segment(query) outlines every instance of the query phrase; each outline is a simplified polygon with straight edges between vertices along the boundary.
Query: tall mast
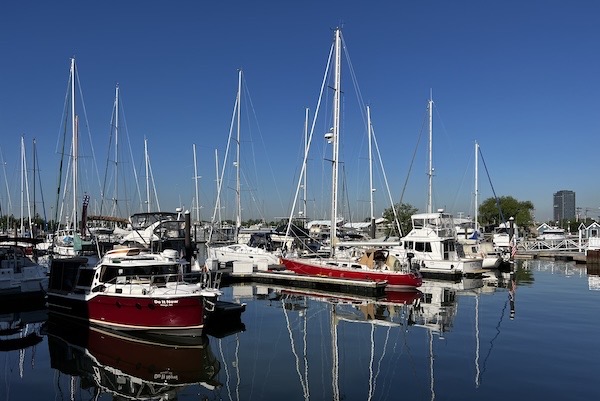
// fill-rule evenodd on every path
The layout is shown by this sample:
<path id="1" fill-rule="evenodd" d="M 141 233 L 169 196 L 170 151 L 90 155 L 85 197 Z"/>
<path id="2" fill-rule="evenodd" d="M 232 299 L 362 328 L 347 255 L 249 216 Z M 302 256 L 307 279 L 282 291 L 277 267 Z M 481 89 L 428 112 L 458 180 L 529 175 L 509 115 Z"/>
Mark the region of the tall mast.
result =
<path id="1" fill-rule="evenodd" d="M 119 129 L 119 86 L 117 83 L 115 94 L 115 174 L 113 210 L 112 214 L 115 218 L 117 212 L 118 192 L 118 186 L 119 156 L 118 158 L 119 152 L 118 147 L 119 143 L 118 139 Z"/>
<path id="2" fill-rule="evenodd" d="M 33 155 L 32 160 L 33 169 L 32 167 L 33 176 L 33 203 L 32 201 L 33 207 L 33 217 L 35 220 L 36 216 L 36 142 L 35 137 L 32 142 L 32 146 L 33 150 L 32 155 Z M 34 237 L 33 232 L 32 233 L 32 237 Z"/>
<path id="3" fill-rule="evenodd" d="M 24 237 L 24 188 L 25 188 L 24 184 L 26 167 L 25 158 L 25 151 L 24 138 L 25 137 L 21 136 L 21 144 L 20 148 L 21 158 L 21 186 L 20 209 L 20 217 L 21 215 L 20 224 L 20 235 Z"/>
<path id="4" fill-rule="evenodd" d="M 147 138 L 144 138 L 144 151 L 145 159 L 146 181 L 146 194 L 147 212 L 150 213 L 151 206 L 150 205 L 150 195 L 149 174 L 149 161 L 147 145 Z"/>
<path id="5" fill-rule="evenodd" d="M 429 148 L 428 155 L 429 159 L 428 180 L 428 192 L 427 213 L 433 213 L 432 196 L 433 171 L 432 141 L 432 118 L 433 112 L 432 114 L 433 104 L 432 95 L 430 92 L 430 98 L 428 102 L 429 120 Z"/>
<path id="6" fill-rule="evenodd" d="M 336 236 L 337 208 L 338 196 L 337 192 L 338 188 L 339 148 L 339 129 L 340 107 L 340 92 L 341 64 L 341 32 L 339 28 L 335 29 L 335 59 L 334 80 L 333 129 L 332 136 L 333 152 L 332 159 L 333 163 L 332 182 L 332 203 L 331 208 L 330 241 L 330 255 L 334 257 L 335 249 Z"/>
<path id="7" fill-rule="evenodd" d="M 478 160 L 479 146 L 476 140 L 475 145 L 475 180 L 475 198 L 474 225 L 475 235 L 478 235 Z"/>
<path id="8" fill-rule="evenodd" d="M 201 178 L 198 174 L 197 169 L 196 148 L 196 144 L 193 144 L 194 171 L 195 191 L 195 200 L 196 216 L 196 220 L 199 224 L 200 220 L 200 213 L 199 198 L 198 179 Z"/>
<path id="9" fill-rule="evenodd" d="M 220 185 L 219 170 L 218 151 L 219 150 L 215 149 L 215 165 L 216 177 L 217 193 L 216 206 L 216 210 L 218 214 L 218 221 L 220 225 L 222 221 L 221 211 L 220 194 Z M 213 222 L 214 220 L 214 215 L 213 217 Z"/>
<path id="10" fill-rule="evenodd" d="M 75 124 L 74 126 L 73 143 L 73 206 L 73 229 L 75 230 L 77 226 L 78 218 L 77 208 L 78 172 L 78 151 L 79 147 L 78 143 L 79 141 L 78 120 L 78 116 L 75 116 L 74 120 Z"/>
<path id="11" fill-rule="evenodd" d="M 72 219 L 73 229 L 75 229 L 77 222 L 77 198 L 78 152 L 78 120 L 75 111 L 75 60 L 73 57 L 71 60 L 71 107 L 72 141 L 72 169 L 73 205 Z"/>
<path id="12" fill-rule="evenodd" d="M 241 194 L 240 171 L 240 119 L 241 113 L 240 111 L 241 107 L 242 71 L 240 68 L 238 76 L 238 84 L 237 107 L 237 138 L 236 149 L 237 153 L 236 162 L 236 208 L 237 212 L 236 215 L 236 219 L 235 242 L 237 242 L 239 231 L 241 227 Z"/>
<path id="13" fill-rule="evenodd" d="M 369 166 L 370 194 L 370 208 L 371 226 L 370 230 L 371 238 L 375 238 L 375 225 L 374 208 L 374 204 L 373 195 L 375 190 L 373 187 L 373 181 L 372 158 L 372 128 L 371 121 L 370 108 L 371 107 L 367 106 L 368 135 L 368 142 L 369 162 Z"/>
<path id="14" fill-rule="evenodd" d="M 303 215 L 302 215 L 304 219 L 307 219 L 307 174 L 305 166 L 303 177 L 303 207 L 302 211 Z M 305 115 L 304 138 L 304 151 L 306 155 L 309 144 L 308 128 L 309 122 L 309 110 L 307 107 L 305 110 Z"/>

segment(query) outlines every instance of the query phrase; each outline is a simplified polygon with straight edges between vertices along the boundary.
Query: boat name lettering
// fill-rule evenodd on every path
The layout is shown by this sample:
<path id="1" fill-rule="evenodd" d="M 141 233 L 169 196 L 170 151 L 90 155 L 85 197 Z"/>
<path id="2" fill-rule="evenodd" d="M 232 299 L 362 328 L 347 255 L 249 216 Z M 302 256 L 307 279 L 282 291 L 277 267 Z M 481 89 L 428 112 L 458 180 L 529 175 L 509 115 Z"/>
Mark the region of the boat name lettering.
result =
<path id="1" fill-rule="evenodd" d="M 172 372 L 167 371 L 165 372 L 154 373 L 154 379 L 157 380 L 178 380 L 178 375 L 172 373 Z"/>
<path id="2" fill-rule="evenodd" d="M 155 299 L 154 302 L 154 304 L 162 306 L 172 306 L 178 303 L 179 302 L 178 300 L 164 299 Z"/>

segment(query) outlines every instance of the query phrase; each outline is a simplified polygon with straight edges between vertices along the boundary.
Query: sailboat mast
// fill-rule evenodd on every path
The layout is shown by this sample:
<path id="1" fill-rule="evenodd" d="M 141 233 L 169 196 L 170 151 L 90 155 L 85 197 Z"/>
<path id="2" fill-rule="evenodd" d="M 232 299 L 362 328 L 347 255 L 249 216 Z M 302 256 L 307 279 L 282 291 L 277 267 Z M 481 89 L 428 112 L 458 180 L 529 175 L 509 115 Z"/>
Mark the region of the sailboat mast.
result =
<path id="1" fill-rule="evenodd" d="M 144 141 L 144 151 L 145 159 L 146 181 L 146 194 L 147 212 L 150 213 L 151 206 L 150 205 L 150 195 L 149 174 L 149 162 L 147 144 L 147 138 L 145 138 Z"/>
<path id="2" fill-rule="evenodd" d="M 332 184 L 332 199 L 330 233 L 330 255 L 334 256 L 335 250 L 337 217 L 338 197 L 338 180 L 339 158 L 339 133 L 340 103 L 340 96 L 341 92 L 340 88 L 341 68 L 341 32 L 338 27 L 335 31 L 335 61 L 334 78 L 333 131 L 333 136 L 332 140 L 333 150 L 332 161 L 333 161 Z"/>
<path id="3" fill-rule="evenodd" d="M 78 154 L 78 137 L 77 126 L 78 122 L 77 117 L 75 114 L 75 60 L 73 57 L 71 60 L 71 113 L 72 135 L 72 168 L 73 206 L 72 219 L 73 229 L 75 229 L 77 222 L 77 192 Z"/>
<path id="4" fill-rule="evenodd" d="M 116 217 L 117 210 L 118 194 L 118 177 L 119 167 L 118 163 L 119 159 L 119 152 L 118 148 L 119 144 L 118 138 L 119 130 L 119 86 L 117 83 L 115 94 L 115 175 L 113 209 L 112 216 Z"/>
<path id="5" fill-rule="evenodd" d="M 306 168 L 304 168 L 303 181 L 303 204 L 302 215 L 304 219 L 307 219 L 307 175 Z M 305 110 L 305 115 L 304 138 L 304 151 L 306 155 L 309 144 L 308 126 L 309 124 L 309 110 L 307 107 Z"/>
<path id="6" fill-rule="evenodd" d="M 432 139 L 432 118 L 433 112 L 432 114 L 433 104 L 432 95 L 430 92 L 430 98 L 428 102 L 429 120 L 429 146 L 428 155 L 429 159 L 428 180 L 428 194 L 427 213 L 433 213 L 432 194 L 433 172 Z"/>
<path id="7" fill-rule="evenodd" d="M 20 213 L 21 217 L 20 222 L 20 235 L 24 237 L 24 184 L 26 167 L 25 160 L 25 151 L 24 138 L 25 137 L 21 136 L 21 144 L 20 148 L 21 152 L 21 186 L 20 209 Z"/>
<path id="8" fill-rule="evenodd" d="M 77 194 L 78 186 L 77 188 L 78 176 L 78 147 L 79 149 L 78 140 L 79 139 L 78 132 L 78 116 L 75 116 L 74 122 L 75 122 L 74 128 L 73 141 L 73 228 L 75 231 L 78 220 L 77 205 Z"/>
<path id="9" fill-rule="evenodd" d="M 33 218 L 35 221 L 36 217 L 36 142 L 35 137 L 32 142 L 33 154 L 32 160 L 32 164 L 33 168 L 32 167 L 33 177 L 33 203 L 32 201 L 33 207 Z M 34 233 L 32 231 L 32 237 L 34 237 Z M 31 221 L 30 224 L 32 224 Z"/>
<path id="10" fill-rule="evenodd" d="M 198 179 L 202 177 L 198 176 L 197 167 L 196 148 L 196 144 L 193 144 L 194 171 L 195 191 L 195 200 L 196 216 L 196 220 L 199 224 L 200 220 L 200 213 L 199 198 Z"/>
<path id="11" fill-rule="evenodd" d="M 220 183 L 219 168 L 218 151 L 219 150 L 215 149 L 215 163 L 216 179 L 217 193 L 216 206 L 216 210 L 218 214 L 218 219 L 219 225 L 221 225 L 222 219 L 221 212 L 220 191 Z M 213 223 L 215 218 L 213 215 Z"/>
<path id="12" fill-rule="evenodd" d="M 238 84 L 237 107 L 237 138 L 236 149 L 237 153 L 236 160 L 236 211 L 237 209 L 236 217 L 236 221 L 235 242 L 237 242 L 239 231 L 241 227 L 241 194 L 240 171 L 240 119 L 241 115 L 240 108 L 241 110 L 242 69 L 239 70 Z"/>
<path id="13" fill-rule="evenodd" d="M 374 208 L 374 204 L 373 195 L 375 190 L 373 187 L 373 181 L 372 158 L 372 128 L 371 121 L 370 108 L 371 107 L 367 106 L 368 135 L 368 141 L 369 163 L 369 167 L 370 195 L 370 208 L 371 226 L 370 230 L 371 238 L 375 238 L 375 225 Z"/>
<path id="14" fill-rule="evenodd" d="M 475 160 L 474 164 L 475 168 L 475 195 L 474 193 L 475 198 L 474 225 L 475 235 L 478 235 L 478 180 L 478 160 L 479 146 L 476 140 L 475 145 Z"/>

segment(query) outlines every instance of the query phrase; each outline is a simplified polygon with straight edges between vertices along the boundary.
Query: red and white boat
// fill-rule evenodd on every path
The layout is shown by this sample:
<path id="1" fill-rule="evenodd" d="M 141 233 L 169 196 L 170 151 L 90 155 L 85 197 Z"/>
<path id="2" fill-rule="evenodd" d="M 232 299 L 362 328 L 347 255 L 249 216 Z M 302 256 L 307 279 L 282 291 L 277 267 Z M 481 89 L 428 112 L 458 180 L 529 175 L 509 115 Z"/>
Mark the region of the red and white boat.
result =
<path id="1" fill-rule="evenodd" d="M 409 266 L 402 263 L 385 249 L 363 251 L 362 257 L 354 258 L 281 258 L 280 262 L 288 270 L 298 274 L 356 280 L 370 280 L 378 282 L 387 282 L 387 287 L 397 289 L 413 289 L 422 286 L 422 275 L 416 270 L 411 270 Z"/>
<path id="2" fill-rule="evenodd" d="M 80 386 L 87 391 L 92 399 L 137 400 L 165 400 L 178 399 L 178 395 L 189 385 L 201 385 L 211 390 L 221 386 L 218 377 L 220 363 L 210 348 L 209 338 L 203 335 L 192 344 L 184 345 L 167 343 L 142 336 L 138 337 L 61 319 L 50 316 L 45 328 L 51 367 L 61 374 L 79 378 Z M 71 386 L 72 394 L 81 390 Z M 78 381 L 69 380 L 73 386 Z"/>
<path id="3" fill-rule="evenodd" d="M 189 269 L 189 262 L 180 258 L 175 250 L 166 250 L 160 253 L 153 253 L 146 249 L 136 248 L 124 248 L 108 251 L 96 266 L 88 266 L 78 258 L 54 260 L 51 267 L 50 282 L 48 292 L 48 306 L 50 314 L 57 314 L 79 319 L 88 323 L 122 331 L 143 331 L 147 333 L 184 336 L 201 336 L 208 312 L 212 310 L 221 292 L 218 288 L 212 288 L 207 280 L 193 281 L 185 274 Z"/>

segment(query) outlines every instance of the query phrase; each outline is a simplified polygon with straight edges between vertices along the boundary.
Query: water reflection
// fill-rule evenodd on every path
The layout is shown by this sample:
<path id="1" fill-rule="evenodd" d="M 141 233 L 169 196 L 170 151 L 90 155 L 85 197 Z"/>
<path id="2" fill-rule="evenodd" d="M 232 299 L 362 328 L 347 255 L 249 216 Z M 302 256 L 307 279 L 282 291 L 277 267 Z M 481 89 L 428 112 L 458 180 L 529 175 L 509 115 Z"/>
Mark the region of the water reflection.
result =
<path id="1" fill-rule="evenodd" d="M 184 345 L 172 345 L 156 340 L 140 337 L 128 336 L 88 326 L 80 325 L 50 316 L 46 325 L 46 330 L 51 367 L 60 373 L 56 385 L 58 389 L 57 399 L 71 399 L 72 394 L 81 391 L 89 393 L 90 398 L 96 398 L 103 394 L 110 394 L 115 399 L 155 400 L 176 398 L 178 393 L 184 388 L 193 384 L 199 384 L 211 390 L 221 385 L 216 379 L 220 368 L 219 362 L 211 350 L 208 337 L 200 337 L 197 342 Z"/>
<path id="2" fill-rule="evenodd" d="M 221 319 L 198 344 L 178 347 L 155 341 L 142 341 L 93 330 L 75 330 L 73 325 L 55 325 L 52 317 L 42 331 L 33 330 L 40 325 L 15 312 L 1 321 L 18 328 L 12 337 L 23 337 L 26 333 L 49 334 L 40 343 L 0 354 L 8 356 L 0 375 L 7 376 L 5 387 L 11 387 L 12 397 L 3 397 L 6 392 L 0 387 L 0 399 L 60 400 L 191 399 L 247 400 L 251 399 L 322 400 L 397 400 L 399 390 L 406 399 L 483 399 L 497 401 L 506 398 L 506 382 L 518 399 L 542 395 L 547 398 L 592 399 L 597 392 L 584 374 L 596 367 L 598 320 L 588 318 L 598 314 L 598 292 L 588 291 L 588 279 L 600 277 L 599 271 L 569 263 L 539 260 L 518 262 L 512 272 L 489 271 L 482 277 L 454 281 L 426 280 L 418 292 L 389 292 L 379 298 L 265 284 L 245 283 L 223 288 L 226 299 L 248 304 L 241 320 Z M 30 398 L 25 389 L 33 386 L 44 388 Z M 558 347 L 566 338 L 578 338 L 567 347 Z M 16 377 L 18 363 L 26 369 L 22 378 Z M 35 371 L 28 371 L 30 361 L 36 356 Z M 563 377 L 576 384 L 565 390 Z M 556 325 L 556 316 L 561 316 L 561 323 Z"/>
<path id="3" fill-rule="evenodd" d="M 19 310 L 18 303 L 11 312 L 6 311 L 0 314 L 0 352 L 21 351 L 31 348 L 42 342 L 43 338 L 40 332 L 41 326 L 47 318 L 47 310 L 42 306 L 35 308 L 28 308 Z"/>
<path id="4" fill-rule="evenodd" d="M 270 335 L 268 344 L 262 344 L 262 338 L 252 336 L 254 330 L 264 331 L 263 325 L 250 327 L 248 334 L 253 337 L 240 346 L 255 348 L 259 366 L 271 366 L 265 351 L 276 354 L 277 377 L 290 392 L 302 394 L 302 399 L 389 399 L 397 386 L 407 386 L 419 399 L 436 397 L 436 374 L 439 369 L 444 370 L 442 376 L 463 370 L 452 368 L 449 372 L 445 360 L 439 361 L 439 347 L 448 342 L 446 336 L 453 330 L 458 314 L 460 298 L 468 297 L 474 308 L 466 311 L 474 325 L 466 329 L 461 327 L 461 334 L 469 332 L 469 339 L 458 347 L 471 349 L 475 388 L 479 387 L 496 341 L 500 334 L 500 324 L 515 313 L 516 276 L 510 272 L 491 271 L 483 276 L 452 281 L 444 280 L 426 280 L 417 292 L 388 292 L 384 297 L 376 298 L 267 284 L 241 285 L 232 287 L 233 296 L 240 301 L 252 299 L 263 307 L 256 306 L 260 316 L 271 316 L 269 328 L 276 333 L 282 324 L 285 328 L 278 336 Z M 504 310 L 490 319 L 495 320 L 496 332 L 491 335 L 480 336 L 479 308 L 480 298 L 500 292 L 504 293 Z M 249 367 L 237 343 L 235 366 Z M 260 382 L 255 370 L 243 368 L 236 372 L 243 375 L 250 370 L 253 378 Z M 427 377 L 427 396 L 423 397 L 423 377 Z M 292 372 L 285 379 L 280 378 L 281 372 Z M 235 382 L 244 387 L 243 376 Z M 285 337 L 287 341 L 280 347 L 276 346 Z M 447 349 L 441 352 L 443 360 Z M 224 361 L 233 359 L 224 355 Z M 412 376 L 400 372 L 412 372 Z M 486 341 L 483 348 L 482 336 Z"/>

